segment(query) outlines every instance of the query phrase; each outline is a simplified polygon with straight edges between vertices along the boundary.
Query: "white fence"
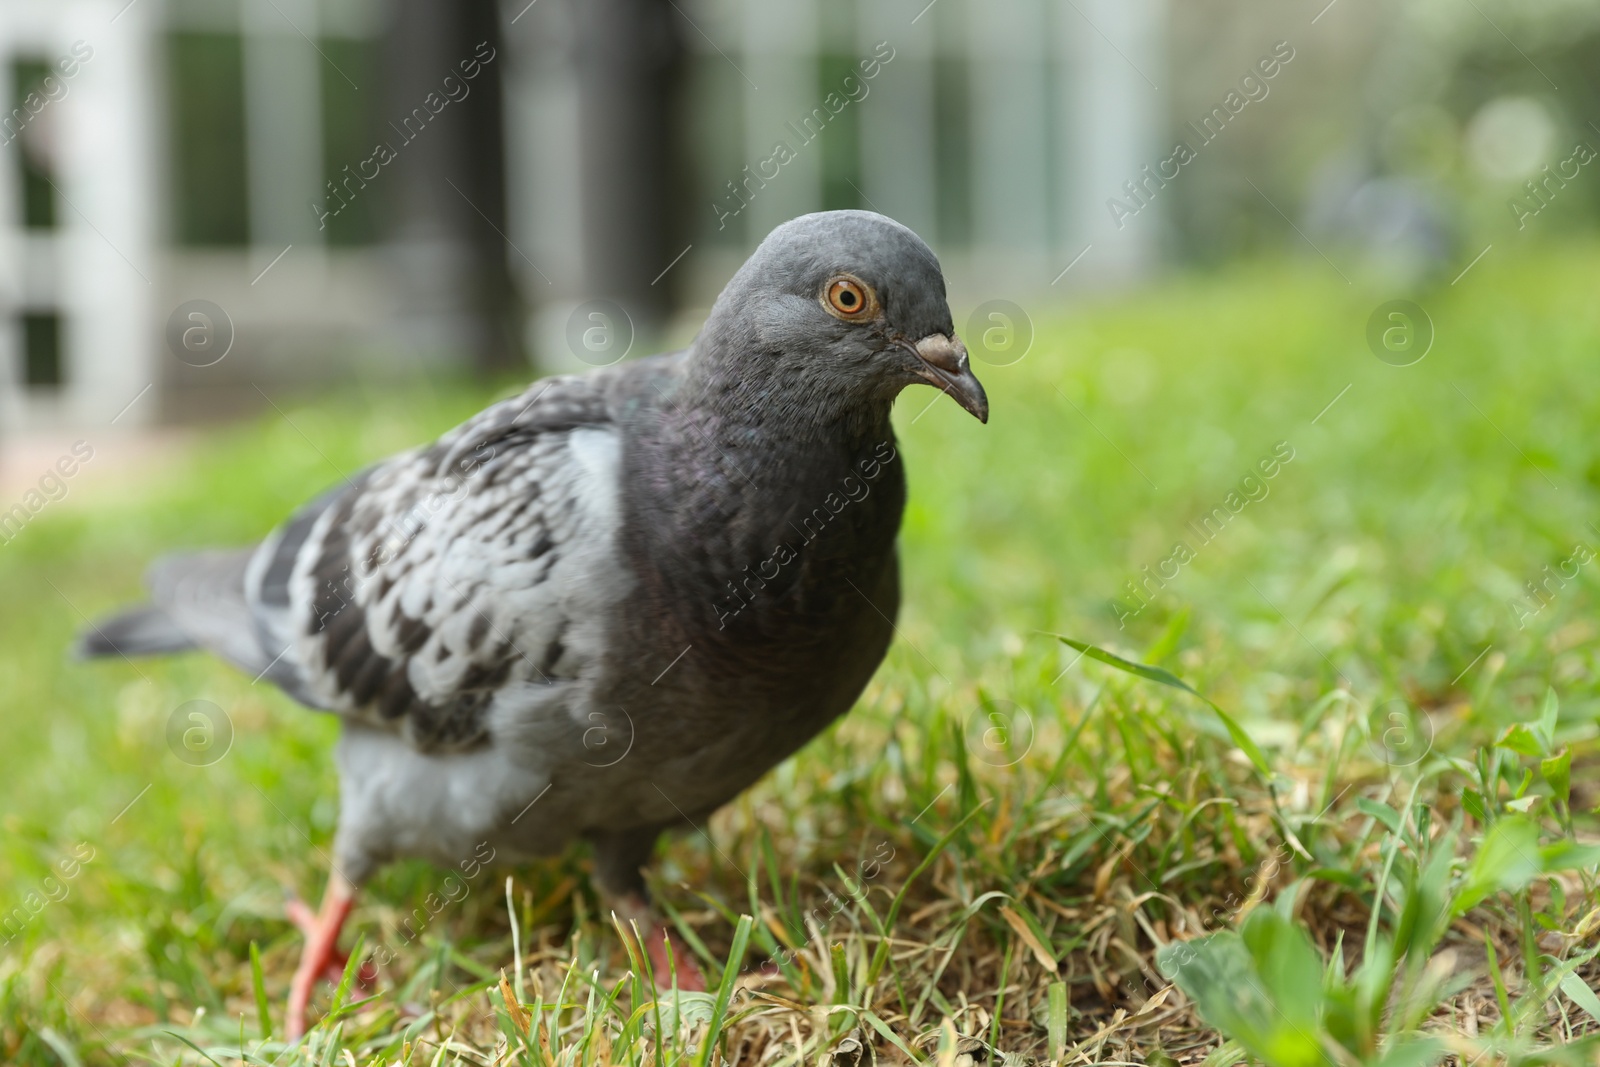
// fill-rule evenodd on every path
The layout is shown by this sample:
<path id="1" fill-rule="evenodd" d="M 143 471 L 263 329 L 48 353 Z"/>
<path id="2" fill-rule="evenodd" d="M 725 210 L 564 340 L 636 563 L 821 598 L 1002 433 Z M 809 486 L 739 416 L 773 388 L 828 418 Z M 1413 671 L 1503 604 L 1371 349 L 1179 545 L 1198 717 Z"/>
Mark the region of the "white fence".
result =
<path id="1" fill-rule="evenodd" d="M 0 300 L 0 423 L 8 429 L 60 423 L 108 423 L 156 380 L 155 242 L 157 234 L 154 149 L 158 137 L 151 91 L 156 79 L 151 57 L 150 7 L 120 10 L 127 0 L 8 0 L 0 24 L 0 60 L 8 79 L 18 58 L 47 63 L 52 70 L 43 87 L 0 121 Z M 21 158 L 24 151 L 43 163 L 54 188 L 54 226 L 46 228 L 24 226 Z M 31 339 L 35 348 L 51 349 L 62 370 L 61 387 L 28 388 L 24 347 Z"/>
<path id="2" fill-rule="evenodd" d="M 20 59 L 76 62 L 54 98 L 11 122 L 0 142 L 0 434 L 38 426 L 144 422 L 157 414 L 164 384 L 178 371 L 161 338 L 171 309 L 200 295 L 224 305 L 247 346 L 263 337 L 382 338 L 386 268 L 375 248 L 324 248 L 311 205 L 323 198 L 322 82 L 341 76 L 315 43 L 330 37 L 374 38 L 385 8 L 370 0 L 7 0 L 0 10 L 0 70 Z M 1053 293 L 1135 276 L 1153 260 L 1155 226 L 1115 229 L 1105 203 L 1161 154 L 1164 0 L 675 0 L 690 56 L 692 203 L 680 291 L 703 303 L 766 230 L 794 215 L 828 206 L 867 206 L 901 219 L 933 242 L 958 293 L 978 298 Z M 535 349 L 583 292 L 578 135 L 571 0 L 503 0 L 510 227 Z M 170 245 L 165 33 L 174 29 L 240 34 L 251 248 L 183 249 Z M 20 151 L 47 155 L 58 214 L 51 229 L 24 225 Z M 59 346 L 60 384 L 30 388 L 25 379 L 24 340 L 50 341 Z M 291 368 L 296 342 L 273 343 L 270 359 Z"/>
<path id="3" fill-rule="evenodd" d="M 957 285 L 1039 292 L 1091 243 L 1083 275 L 1060 286 L 1127 279 L 1149 266 L 1156 227 L 1117 232 L 1105 202 L 1161 155 L 1164 0 L 863 0 L 855 4 L 817 0 L 680 0 L 697 83 L 710 83 L 691 129 L 700 163 L 692 264 L 699 292 L 710 291 L 757 239 L 786 218 L 828 206 L 820 141 L 855 135 L 844 153 L 858 158 L 854 206 L 874 208 L 906 222 L 936 245 Z M 576 169 L 577 101 L 567 69 L 573 53 L 571 11 L 559 3 L 512 0 L 510 112 L 520 143 L 511 188 L 562 191 L 516 203 L 517 240 L 551 277 L 581 278 L 582 249 L 572 200 L 583 195 Z M 821 56 L 878 63 L 877 73 L 850 92 L 818 71 Z M 834 108 L 859 110 L 853 121 L 816 132 L 832 92 Z"/>

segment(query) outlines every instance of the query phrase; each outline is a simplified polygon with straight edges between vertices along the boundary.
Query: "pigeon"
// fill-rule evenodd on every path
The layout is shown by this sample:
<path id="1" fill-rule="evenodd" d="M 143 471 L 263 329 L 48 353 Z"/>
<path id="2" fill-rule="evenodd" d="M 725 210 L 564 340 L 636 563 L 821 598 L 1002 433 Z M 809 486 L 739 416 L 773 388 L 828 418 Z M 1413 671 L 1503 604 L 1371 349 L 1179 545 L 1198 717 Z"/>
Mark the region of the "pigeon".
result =
<path id="1" fill-rule="evenodd" d="M 339 814 L 328 886 L 320 910 L 289 909 L 308 937 L 289 992 L 288 1031 L 301 1036 L 317 979 L 342 969 L 337 940 L 360 886 L 385 863 L 414 856 L 454 869 L 486 855 L 515 862 L 555 854 L 579 838 L 592 844 L 594 884 L 619 917 L 642 923 L 658 980 L 703 988 L 703 980 L 653 914 L 643 872 L 663 831 L 698 824 L 850 709 L 887 653 L 900 600 L 896 540 L 907 491 L 890 408 L 903 387 L 926 382 L 987 423 L 988 399 L 954 330 L 939 261 L 913 230 L 872 211 L 804 214 L 775 228 L 729 281 L 687 349 L 536 382 L 427 444 L 367 467 L 313 499 L 254 547 L 186 553 L 156 561 L 146 577 L 150 601 L 98 622 L 79 638 L 81 655 L 130 657 L 204 649 L 309 707 L 339 715 Z"/>

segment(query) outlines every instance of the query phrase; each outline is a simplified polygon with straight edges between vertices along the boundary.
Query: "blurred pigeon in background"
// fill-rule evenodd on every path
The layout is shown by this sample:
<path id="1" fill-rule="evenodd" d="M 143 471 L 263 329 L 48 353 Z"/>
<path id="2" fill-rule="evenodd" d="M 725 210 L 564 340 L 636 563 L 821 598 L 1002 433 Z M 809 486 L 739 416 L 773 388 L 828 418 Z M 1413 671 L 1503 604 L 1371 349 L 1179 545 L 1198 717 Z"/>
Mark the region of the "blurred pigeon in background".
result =
<path id="1" fill-rule="evenodd" d="M 1313 182 L 1306 225 L 1319 243 L 1347 251 L 1371 276 L 1399 289 L 1417 288 L 1448 278 L 1460 255 L 1456 204 L 1448 190 L 1435 183 L 1404 176 L 1371 176 L 1355 165 L 1328 165 Z"/>
<path id="2" fill-rule="evenodd" d="M 651 914 L 641 872 L 662 830 L 704 818 L 849 709 L 887 652 L 898 603 L 897 535 L 906 489 L 889 414 L 905 385 L 929 382 L 984 422 L 988 401 L 954 332 L 939 262 L 914 232 L 874 212 L 844 211 L 805 215 L 775 229 L 727 285 L 689 349 L 576 376 L 548 379 L 470 419 L 435 442 L 376 464 L 312 501 L 256 547 L 173 556 L 152 567 L 149 603 L 100 622 L 81 637 L 86 656 L 145 655 L 202 648 L 273 682 L 302 703 L 341 715 L 341 803 L 333 869 L 320 913 L 292 907 L 308 938 L 290 993 L 289 1032 L 301 1035 L 314 982 L 340 962 L 336 941 L 357 889 L 380 865 L 407 856 L 455 867 L 485 843 L 509 859 L 552 854 L 579 836 L 593 842 L 596 882 L 621 917 L 644 921 L 657 976 L 668 975 L 665 933 Z M 691 962 L 675 951 L 678 984 L 702 986 Z"/>

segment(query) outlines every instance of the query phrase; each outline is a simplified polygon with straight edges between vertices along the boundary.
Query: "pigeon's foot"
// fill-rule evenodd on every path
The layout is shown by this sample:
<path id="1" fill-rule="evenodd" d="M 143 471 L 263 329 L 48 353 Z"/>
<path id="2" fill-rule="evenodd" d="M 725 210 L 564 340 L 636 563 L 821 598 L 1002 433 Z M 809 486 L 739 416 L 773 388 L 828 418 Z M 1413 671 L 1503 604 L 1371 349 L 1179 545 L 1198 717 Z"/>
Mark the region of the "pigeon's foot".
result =
<path id="1" fill-rule="evenodd" d="M 706 981 L 686 944 L 662 922 L 656 921 L 645 935 L 645 946 L 650 957 L 657 987 L 663 990 L 674 988 L 685 991 L 702 992 L 707 990 Z"/>
<path id="2" fill-rule="evenodd" d="M 289 895 L 285 903 L 285 916 L 299 929 L 309 942 L 315 934 L 318 923 L 317 917 L 306 904 L 296 896 Z M 349 955 L 336 947 L 330 952 L 328 961 L 321 973 L 320 977 L 335 986 L 341 981 L 348 962 Z M 374 988 L 377 974 L 376 966 L 369 960 L 364 962 L 357 970 L 354 977 L 355 982 L 362 990 L 369 991 Z"/>
<path id="3" fill-rule="evenodd" d="M 306 941 L 299 965 L 291 983 L 286 1025 L 290 1041 L 299 1039 L 306 1031 L 306 1013 L 317 979 L 324 977 L 335 983 L 341 980 L 349 957 L 338 950 L 337 943 L 342 927 L 354 904 L 355 888 L 336 871 L 331 874 L 319 912 L 314 917 L 302 902 L 292 899 L 286 907 L 287 916 L 306 933 Z M 369 986 L 375 978 L 375 970 L 369 962 L 359 969 L 357 976 L 363 986 Z"/>

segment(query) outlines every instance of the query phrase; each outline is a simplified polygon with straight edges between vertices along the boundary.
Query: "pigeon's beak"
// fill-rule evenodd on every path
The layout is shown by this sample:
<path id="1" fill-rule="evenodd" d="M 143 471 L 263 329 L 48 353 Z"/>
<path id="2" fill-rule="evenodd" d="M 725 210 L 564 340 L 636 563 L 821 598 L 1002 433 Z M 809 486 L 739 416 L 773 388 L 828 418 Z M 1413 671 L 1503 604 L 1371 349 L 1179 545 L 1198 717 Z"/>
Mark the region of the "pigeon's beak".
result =
<path id="1" fill-rule="evenodd" d="M 923 379 L 953 397 L 964 409 L 985 424 L 988 418 L 988 402 L 984 388 L 971 371 L 967 350 L 958 337 L 935 333 L 924 337 L 915 343 L 914 349 L 917 359 L 916 373 Z"/>

